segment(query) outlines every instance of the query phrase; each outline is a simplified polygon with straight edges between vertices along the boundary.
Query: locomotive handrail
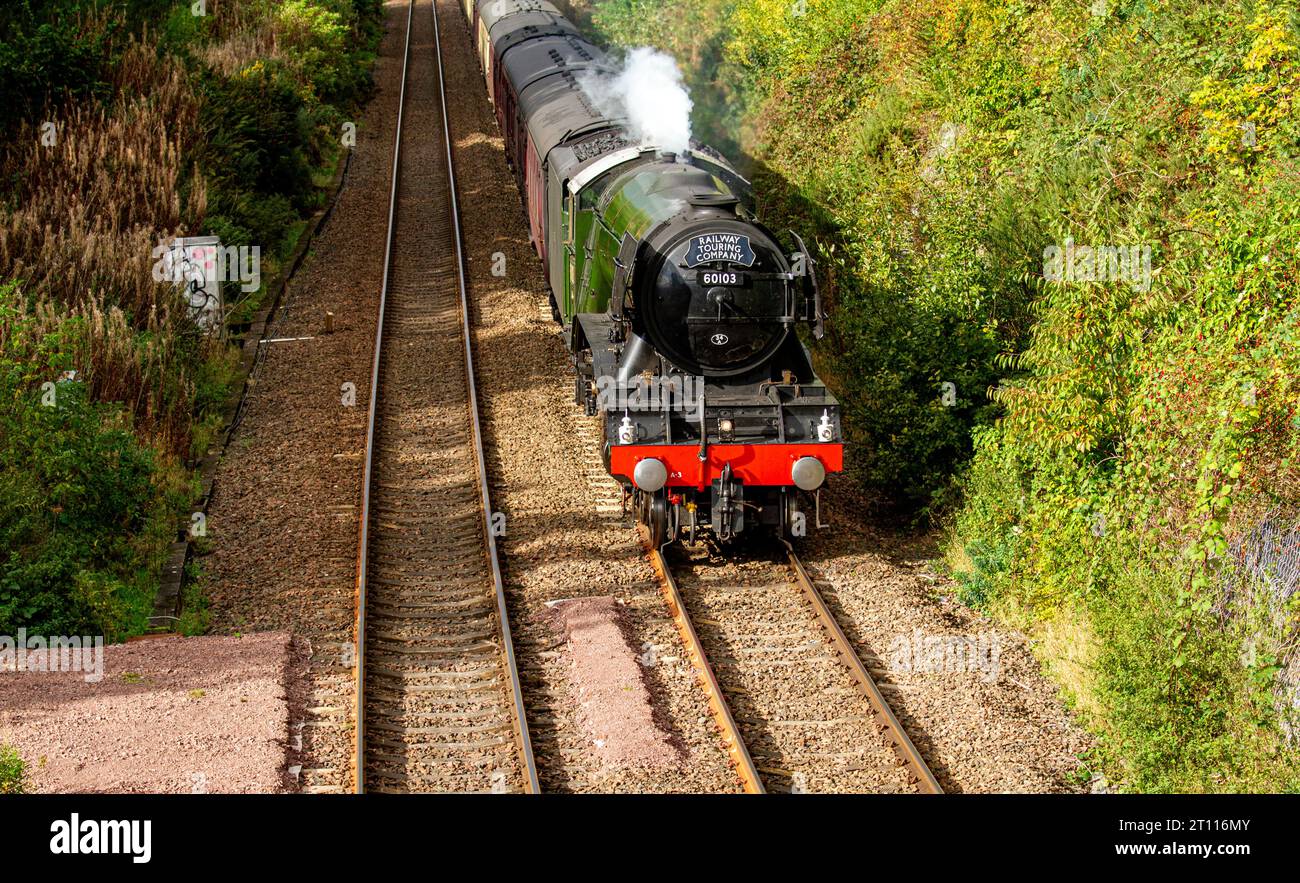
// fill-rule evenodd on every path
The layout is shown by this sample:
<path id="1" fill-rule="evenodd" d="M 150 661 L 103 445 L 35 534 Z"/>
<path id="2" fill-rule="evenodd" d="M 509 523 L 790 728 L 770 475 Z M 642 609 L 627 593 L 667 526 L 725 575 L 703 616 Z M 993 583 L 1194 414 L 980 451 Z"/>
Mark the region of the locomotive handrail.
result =
<path id="1" fill-rule="evenodd" d="M 620 244 L 619 251 L 615 261 L 615 270 L 611 287 L 610 310 L 616 321 L 623 318 L 626 302 L 627 291 L 629 290 L 636 261 L 636 255 L 641 242 L 629 232 L 625 232 Z"/>
<path id="2" fill-rule="evenodd" d="M 805 273 L 803 274 L 805 299 L 811 299 L 812 316 L 807 317 L 813 327 L 813 335 L 815 340 L 821 340 L 824 335 L 824 315 L 822 309 L 819 287 L 816 280 L 815 269 L 815 263 L 804 242 L 797 232 L 790 230 L 790 234 L 794 237 L 799 248 L 798 254 L 803 257 Z"/>

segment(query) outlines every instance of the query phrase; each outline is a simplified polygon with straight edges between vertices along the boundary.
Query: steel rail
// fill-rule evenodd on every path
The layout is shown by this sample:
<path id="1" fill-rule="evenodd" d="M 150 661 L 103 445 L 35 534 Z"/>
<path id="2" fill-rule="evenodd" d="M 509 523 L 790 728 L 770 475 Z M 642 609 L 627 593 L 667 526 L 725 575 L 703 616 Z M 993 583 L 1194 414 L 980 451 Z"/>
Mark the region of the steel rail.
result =
<path id="1" fill-rule="evenodd" d="M 874 711 L 877 722 L 883 729 L 892 749 L 910 770 L 920 791 L 932 794 L 943 794 L 942 788 L 886 700 L 838 622 L 789 542 L 783 539 L 788 561 L 796 577 L 796 581 L 815 612 L 821 625 L 830 638 L 839 657 L 852 674 L 861 692 L 868 700 Z"/>
<path id="2" fill-rule="evenodd" d="M 493 577 L 497 612 L 502 636 L 503 658 L 509 672 L 513 696 L 514 734 L 525 776 L 525 791 L 533 794 L 540 790 L 524 707 L 520 679 L 514 652 L 496 542 L 492 530 L 492 516 L 474 374 L 464 256 L 451 145 L 436 2 L 430 2 L 435 38 L 434 49 L 448 173 L 449 200 L 456 255 L 462 338 L 465 349 L 469 416 L 474 438 L 486 552 Z M 382 352 L 395 236 L 401 164 L 401 145 L 414 7 L 417 0 L 411 0 L 408 10 L 393 159 L 393 168 L 383 268 L 371 380 L 363 482 L 357 578 L 357 656 L 355 792 L 365 793 L 366 721 L 365 716 L 367 583 L 369 575 L 369 529 Z"/>
<path id="3" fill-rule="evenodd" d="M 699 676 L 715 721 L 722 735 L 723 742 L 747 793 L 762 794 L 766 791 L 738 726 L 731 712 L 722 689 L 708 660 L 701 641 L 688 614 L 676 581 L 661 549 L 647 546 L 649 558 L 660 579 L 661 589 L 675 624 L 686 647 L 690 661 Z M 648 539 L 643 530 L 643 541 Z"/>
<path id="4" fill-rule="evenodd" d="M 512 636 L 495 534 L 476 389 L 469 302 L 467 293 L 464 250 L 461 235 L 457 188 L 447 105 L 437 5 L 437 0 L 430 2 L 434 28 L 435 50 L 438 77 L 456 252 L 456 258 L 470 414 L 474 438 L 486 548 L 493 579 L 502 640 L 502 647 L 510 677 L 515 713 L 515 736 L 526 776 L 526 793 L 541 793 L 523 699 L 521 682 L 513 647 Z"/>
<path id="5" fill-rule="evenodd" d="M 942 788 L 873 679 L 789 542 L 782 539 L 788 562 L 797 583 L 843 664 L 848 668 L 861 694 L 868 700 L 877 723 L 901 763 L 908 767 L 913 783 L 921 793 L 942 794 Z M 646 545 L 651 564 L 659 578 L 662 593 L 688 653 L 692 665 L 697 671 L 725 745 L 748 793 L 766 793 L 764 787 L 701 642 L 687 611 L 680 590 L 662 550 Z M 642 542 L 648 541 L 648 534 L 641 528 Z"/>
<path id="6" fill-rule="evenodd" d="M 370 384 L 360 520 L 356 598 L 357 615 L 355 630 L 356 651 L 355 730 L 355 793 L 365 793 L 365 722 L 364 711 L 366 596 L 370 510 L 370 494 L 373 469 L 375 435 L 382 346 L 394 233 L 400 165 L 400 154 L 412 25 L 415 0 L 409 0 L 396 125 L 384 261 Z"/>

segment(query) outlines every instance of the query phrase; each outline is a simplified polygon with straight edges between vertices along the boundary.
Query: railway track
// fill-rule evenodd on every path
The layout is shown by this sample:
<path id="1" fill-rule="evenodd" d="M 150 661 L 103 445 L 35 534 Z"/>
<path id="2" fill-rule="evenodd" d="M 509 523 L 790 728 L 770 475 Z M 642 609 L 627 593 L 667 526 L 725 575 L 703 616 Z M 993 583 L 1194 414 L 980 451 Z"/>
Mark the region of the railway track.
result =
<path id="1" fill-rule="evenodd" d="M 438 26 L 432 3 L 415 1 L 408 12 L 382 287 L 371 379 L 358 563 L 356 791 L 539 791 L 493 530 L 479 415 Z M 672 564 L 659 549 L 650 552 L 670 608 L 745 790 L 941 790 L 794 553 L 787 545 L 783 561 L 714 562 L 696 552 Z"/>
<path id="2" fill-rule="evenodd" d="M 413 0 L 408 12 L 383 278 L 371 377 L 358 561 L 356 792 L 539 791 L 493 532 L 475 381 L 454 170 L 451 155 L 438 26 L 432 2 Z"/>
<path id="3" fill-rule="evenodd" d="M 660 578 L 663 593 L 706 695 L 725 746 L 746 791 L 907 791 L 942 793 L 941 787 L 895 715 L 792 547 L 784 542 L 780 556 L 733 561 L 710 558 L 708 551 L 649 549 L 651 561 Z M 885 746 L 893 752 L 886 761 Z"/>

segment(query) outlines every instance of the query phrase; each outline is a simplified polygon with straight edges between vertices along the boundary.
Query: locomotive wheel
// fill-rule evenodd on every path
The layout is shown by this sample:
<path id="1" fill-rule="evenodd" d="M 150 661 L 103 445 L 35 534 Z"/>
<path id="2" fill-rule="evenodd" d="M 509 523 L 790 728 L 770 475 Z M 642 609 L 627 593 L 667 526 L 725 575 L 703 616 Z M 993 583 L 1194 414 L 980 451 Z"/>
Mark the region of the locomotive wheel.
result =
<path id="1" fill-rule="evenodd" d="M 801 538 L 794 535 L 793 528 L 800 511 L 798 507 L 798 495 L 792 490 L 787 489 L 782 493 L 781 506 L 781 534 L 784 538 L 792 540 Z"/>
<path id="2" fill-rule="evenodd" d="M 650 542 L 655 549 L 664 545 L 668 540 L 669 517 L 667 500 L 662 496 L 642 493 L 642 505 L 639 508 L 639 518 L 648 529 Z"/>

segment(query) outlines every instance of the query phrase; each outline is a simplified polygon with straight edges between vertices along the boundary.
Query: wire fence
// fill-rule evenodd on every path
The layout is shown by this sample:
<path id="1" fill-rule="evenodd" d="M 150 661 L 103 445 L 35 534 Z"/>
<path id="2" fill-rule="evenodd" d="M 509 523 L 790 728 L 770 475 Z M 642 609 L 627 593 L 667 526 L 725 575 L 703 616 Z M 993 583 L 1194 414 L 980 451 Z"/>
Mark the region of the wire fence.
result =
<path id="1" fill-rule="evenodd" d="M 1235 612 L 1261 604 L 1279 642 L 1277 663 L 1280 667 L 1275 684 L 1275 699 L 1281 727 L 1293 745 L 1300 740 L 1300 653 L 1296 652 L 1300 632 L 1289 619 L 1288 611 L 1300 585 L 1300 519 L 1285 517 L 1274 511 L 1231 544 L 1221 572 L 1222 598 L 1221 615 L 1225 621 Z"/>

